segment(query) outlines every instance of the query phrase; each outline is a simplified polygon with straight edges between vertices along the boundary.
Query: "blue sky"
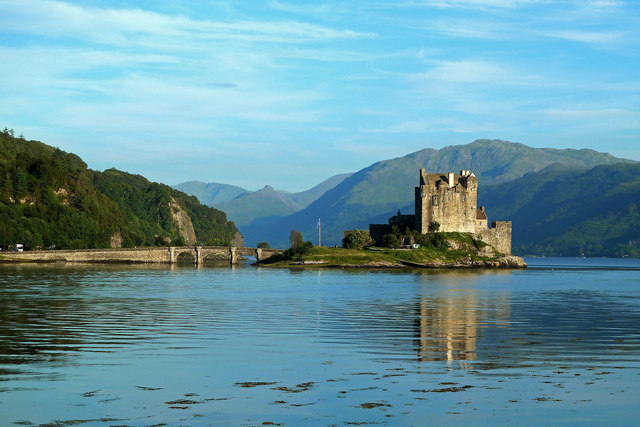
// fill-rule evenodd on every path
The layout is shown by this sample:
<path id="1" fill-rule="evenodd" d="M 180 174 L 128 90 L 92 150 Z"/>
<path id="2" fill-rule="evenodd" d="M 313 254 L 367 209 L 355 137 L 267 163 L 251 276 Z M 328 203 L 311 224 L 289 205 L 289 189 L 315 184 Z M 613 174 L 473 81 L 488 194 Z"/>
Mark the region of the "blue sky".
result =
<path id="1" fill-rule="evenodd" d="M 538 147 L 589 148 L 640 161 L 640 2 L 617 0 L 388 0 L 319 2 L 287 1 L 76 1 L 0 0 L 0 125 L 80 155 L 94 170 L 115 167 L 169 184 L 192 180 L 236 184 L 252 190 L 267 184 L 291 191 L 304 190 L 335 174 L 360 169 L 376 161 L 400 156 L 425 148 L 467 143 L 480 138 L 499 138 Z"/>

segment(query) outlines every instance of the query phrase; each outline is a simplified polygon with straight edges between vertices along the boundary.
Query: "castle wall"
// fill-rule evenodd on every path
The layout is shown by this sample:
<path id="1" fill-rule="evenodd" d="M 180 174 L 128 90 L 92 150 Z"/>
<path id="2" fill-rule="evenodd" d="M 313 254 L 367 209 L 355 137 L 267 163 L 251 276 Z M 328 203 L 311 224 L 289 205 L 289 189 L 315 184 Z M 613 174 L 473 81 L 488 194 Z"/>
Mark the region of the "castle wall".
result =
<path id="1" fill-rule="evenodd" d="M 382 239 L 384 235 L 392 233 L 392 226 L 388 224 L 369 224 L 369 233 L 372 239 L 378 244 L 382 244 Z"/>
<path id="2" fill-rule="evenodd" d="M 511 255 L 512 227 L 512 221 L 494 221 L 491 228 L 480 229 L 476 234 L 478 238 L 496 248 L 500 252 L 506 255 Z"/>
<path id="3" fill-rule="evenodd" d="M 436 222 L 440 224 L 440 231 L 446 232 L 453 231 L 476 233 L 476 225 L 477 191 L 478 186 L 477 179 L 474 175 L 452 174 L 445 175 L 435 174 L 427 174 L 421 169 L 420 186 L 415 188 L 415 228 L 422 233 L 428 233 L 430 223 Z"/>
<path id="4" fill-rule="evenodd" d="M 399 227 L 402 233 L 405 229 L 407 227 L 413 229 L 415 222 L 415 215 L 403 215 L 399 213 L 398 215 L 391 217 L 388 222 L 391 226 L 395 225 Z"/>
<path id="5" fill-rule="evenodd" d="M 477 220 L 476 221 L 476 232 L 480 232 L 480 230 L 487 228 L 488 228 L 488 220 L 483 220 L 479 219 Z"/>

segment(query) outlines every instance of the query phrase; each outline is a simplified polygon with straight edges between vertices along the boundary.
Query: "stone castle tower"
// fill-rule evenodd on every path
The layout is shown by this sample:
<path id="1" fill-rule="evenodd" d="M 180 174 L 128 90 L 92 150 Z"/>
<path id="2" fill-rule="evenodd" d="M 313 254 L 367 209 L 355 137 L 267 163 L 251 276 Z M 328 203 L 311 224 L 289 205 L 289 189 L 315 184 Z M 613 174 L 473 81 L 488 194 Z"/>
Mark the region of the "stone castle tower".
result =
<path id="1" fill-rule="evenodd" d="M 477 228 L 477 201 L 478 181 L 476 176 L 469 171 L 464 170 L 457 174 L 451 172 L 447 174 L 425 173 L 425 169 L 420 169 L 419 186 L 415 187 L 415 229 L 422 233 L 428 233 L 429 225 L 435 222 L 440 224 L 440 230 L 445 232 L 454 231 L 475 233 Z"/>
<path id="2" fill-rule="evenodd" d="M 477 238 L 493 246 L 499 251 L 507 255 L 511 255 L 512 221 L 493 221 L 489 229 L 489 222 L 484 207 L 477 208 L 478 178 L 468 170 L 462 170 L 458 175 L 452 172 L 446 173 L 426 173 L 424 169 L 420 169 L 419 186 L 415 187 L 415 215 L 401 215 L 399 211 L 397 216 L 389 218 L 388 224 L 369 224 L 369 230 L 372 238 L 377 241 L 381 241 L 383 236 L 390 233 L 394 224 L 402 229 L 407 227 L 418 231 L 423 234 L 429 232 L 430 225 L 436 222 L 440 224 L 439 231 L 446 232 L 460 232 L 471 233 Z"/>

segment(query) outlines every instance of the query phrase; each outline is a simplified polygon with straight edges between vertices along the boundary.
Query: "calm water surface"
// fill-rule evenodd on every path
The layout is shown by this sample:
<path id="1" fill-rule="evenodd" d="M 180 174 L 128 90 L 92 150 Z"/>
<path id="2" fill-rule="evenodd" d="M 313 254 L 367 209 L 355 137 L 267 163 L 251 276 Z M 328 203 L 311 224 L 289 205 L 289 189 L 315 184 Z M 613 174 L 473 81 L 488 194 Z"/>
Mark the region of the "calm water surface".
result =
<path id="1" fill-rule="evenodd" d="M 243 266 L 177 267 L 81 266 L 0 266 L 0 425 L 270 425 L 341 425 L 386 424 L 390 425 L 491 424 L 526 425 L 555 424 L 638 425 L 640 394 L 640 260 L 564 259 L 529 259 L 528 271 L 444 271 L 274 270 Z"/>

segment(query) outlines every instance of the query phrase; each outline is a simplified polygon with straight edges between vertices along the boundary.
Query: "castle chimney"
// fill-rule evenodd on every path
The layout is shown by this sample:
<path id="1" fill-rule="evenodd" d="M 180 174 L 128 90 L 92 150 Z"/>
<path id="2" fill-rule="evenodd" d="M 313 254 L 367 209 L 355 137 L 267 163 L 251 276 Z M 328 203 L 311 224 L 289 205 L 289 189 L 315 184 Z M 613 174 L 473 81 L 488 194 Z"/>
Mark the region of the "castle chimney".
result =
<path id="1" fill-rule="evenodd" d="M 454 174 L 453 172 L 449 172 L 448 177 L 448 184 L 450 188 L 454 186 Z"/>

